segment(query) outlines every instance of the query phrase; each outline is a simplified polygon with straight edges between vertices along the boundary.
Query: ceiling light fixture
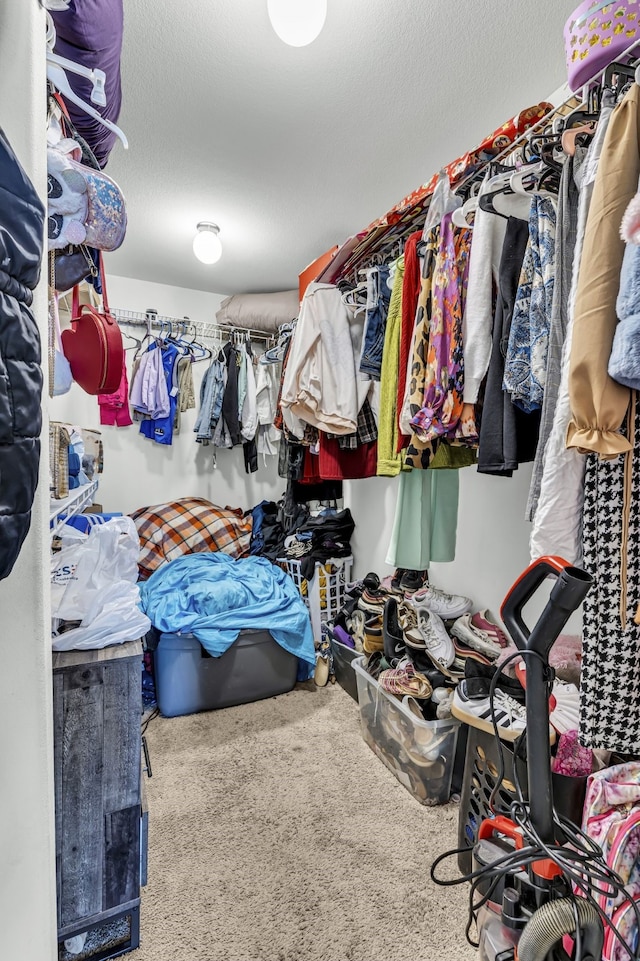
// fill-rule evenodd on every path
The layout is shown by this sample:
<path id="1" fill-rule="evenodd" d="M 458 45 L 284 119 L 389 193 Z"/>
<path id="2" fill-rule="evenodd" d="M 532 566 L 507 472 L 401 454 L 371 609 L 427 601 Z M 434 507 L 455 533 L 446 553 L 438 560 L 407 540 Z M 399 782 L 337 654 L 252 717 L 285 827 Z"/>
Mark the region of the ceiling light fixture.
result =
<path id="1" fill-rule="evenodd" d="M 222 246 L 219 237 L 220 228 L 214 222 L 199 222 L 197 225 L 197 233 L 193 242 L 193 250 L 196 257 L 204 264 L 211 265 L 215 263 L 221 258 L 222 252 Z"/>
<path id="2" fill-rule="evenodd" d="M 274 30 L 281 40 L 287 44 L 296 47 L 306 46 L 314 41 L 323 29 L 327 12 L 327 0 L 267 0 L 267 5 L 269 17 Z"/>

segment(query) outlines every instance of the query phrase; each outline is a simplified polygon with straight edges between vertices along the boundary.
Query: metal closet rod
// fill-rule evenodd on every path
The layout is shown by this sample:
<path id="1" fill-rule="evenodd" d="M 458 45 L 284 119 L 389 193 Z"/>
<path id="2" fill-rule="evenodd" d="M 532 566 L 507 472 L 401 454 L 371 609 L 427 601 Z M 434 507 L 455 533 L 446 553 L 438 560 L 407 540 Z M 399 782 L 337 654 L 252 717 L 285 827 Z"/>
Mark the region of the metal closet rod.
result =
<path id="1" fill-rule="evenodd" d="M 178 332 L 191 330 L 195 336 L 207 339 L 215 339 L 223 337 L 231 338 L 235 335 L 242 334 L 252 340 L 260 340 L 266 343 L 275 342 L 275 335 L 267 332 L 255 329 L 220 325 L 194 321 L 187 317 L 177 318 L 160 315 L 154 308 L 149 308 L 144 312 L 139 312 L 114 308 L 112 312 L 119 324 L 127 326 L 145 327 L 150 334 L 152 330 L 160 330 L 167 325 Z"/>

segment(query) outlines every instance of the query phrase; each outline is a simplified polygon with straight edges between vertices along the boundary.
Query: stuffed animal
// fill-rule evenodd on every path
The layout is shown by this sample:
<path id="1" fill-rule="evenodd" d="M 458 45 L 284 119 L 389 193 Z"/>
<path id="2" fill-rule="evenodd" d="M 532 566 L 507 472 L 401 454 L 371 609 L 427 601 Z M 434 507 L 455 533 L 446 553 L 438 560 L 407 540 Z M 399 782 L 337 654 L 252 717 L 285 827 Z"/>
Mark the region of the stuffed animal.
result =
<path id="1" fill-rule="evenodd" d="M 84 242 L 87 234 L 85 224 L 87 219 L 88 207 L 87 185 L 84 177 L 74 166 L 69 155 L 78 147 L 74 140 L 63 140 L 55 147 L 49 147 L 47 151 L 48 193 L 48 246 L 49 250 L 66 248 L 69 244 L 78 245 Z"/>
<path id="2" fill-rule="evenodd" d="M 623 216 L 620 233 L 623 240 L 627 243 L 640 245 L 640 193 L 638 193 L 631 200 Z"/>

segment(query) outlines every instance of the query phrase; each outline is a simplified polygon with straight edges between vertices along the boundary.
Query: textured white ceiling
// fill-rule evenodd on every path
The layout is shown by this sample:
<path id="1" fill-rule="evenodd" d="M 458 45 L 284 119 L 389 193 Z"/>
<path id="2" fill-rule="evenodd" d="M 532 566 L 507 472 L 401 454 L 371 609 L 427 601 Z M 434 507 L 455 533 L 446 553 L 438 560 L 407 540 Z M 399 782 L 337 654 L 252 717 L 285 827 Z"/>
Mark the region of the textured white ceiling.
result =
<path id="1" fill-rule="evenodd" d="M 107 169 L 126 192 L 130 225 L 124 245 L 106 261 L 112 273 L 196 289 L 223 292 L 276 290 L 296 286 L 298 272 L 328 248 L 363 227 L 517 111 L 540 100 L 566 80 L 561 31 L 577 0 L 329 0 L 325 30 L 311 46 L 299 48 L 286 47 L 271 29 L 264 0 L 125 0 L 124 105 L 120 121 L 129 138 L 130 148 L 115 147 Z M 191 246 L 197 221 L 209 219 L 220 224 L 224 256 L 210 268 L 196 261 Z"/>

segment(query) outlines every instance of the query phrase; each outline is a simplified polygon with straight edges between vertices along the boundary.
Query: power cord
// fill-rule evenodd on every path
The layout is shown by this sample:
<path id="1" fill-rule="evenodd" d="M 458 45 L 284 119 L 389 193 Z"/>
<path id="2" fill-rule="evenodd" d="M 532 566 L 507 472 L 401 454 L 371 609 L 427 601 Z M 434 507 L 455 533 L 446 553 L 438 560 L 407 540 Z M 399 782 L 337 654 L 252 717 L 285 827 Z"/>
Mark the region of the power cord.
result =
<path id="1" fill-rule="evenodd" d="M 529 808 L 525 801 L 518 773 L 518 756 L 516 747 L 513 758 L 513 780 L 517 796 L 509 807 L 510 818 L 521 828 L 527 847 L 510 852 L 488 865 L 452 880 L 440 879 L 435 873 L 441 863 L 462 853 L 468 853 L 468 847 L 452 849 L 439 856 L 431 865 L 430 876 L 433 882 L 444 887 L 467 883 L 471 884 L 469 898 L 469 915 L 465 933 L 467 941 L 476 949 L 480 944 L 471 938 L 471 928 L 477 924 L 478 912 L 491 898 L 499 884 L 515 871 L 523 870 L 538 860 L 549 859 L 558 865 L 570 886 L 594 906 L 604 925 L 610 929 L 632 961 L 640 961 L 640 948 L 634 952 L 596 900 L 595 895 L 605 896 L 609 900 L 617 901 L 621 896 L 631 904 L 640 930 L 640 907 L 626 888 L 623 879 L 604 862 L 602 849 L 576 825 L 553 811 L 554 824 L 566 839 L 564 845 L 544 843 L 531 822 Z M 535 651 L 518 651 L 505 660 L 492 679 L 489 694 L 491 717 L 499 758 L 498 776 L 489 800 L 490 809 L 494 814 L 497 794 L 505 779 L 504 745 L 500 736 L 495 712 L 494 699 L 497 685 L 505 667 L 519 657 L 533 656 L 542 661 L 547 671 L 548 685 L 555 675 L 545 658 Z M 581 936 L 576 923 L 576 945 L 581 949 Z M 481 884 L 485 890 L 478 901 L 475 897 Z M 578 921 L 577 907 L 574 903 L 575 916 Z M 580 958 L 577 950 L 574 957 Z"/>

